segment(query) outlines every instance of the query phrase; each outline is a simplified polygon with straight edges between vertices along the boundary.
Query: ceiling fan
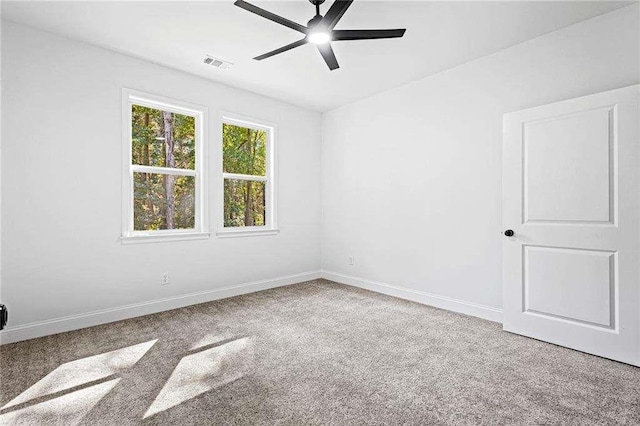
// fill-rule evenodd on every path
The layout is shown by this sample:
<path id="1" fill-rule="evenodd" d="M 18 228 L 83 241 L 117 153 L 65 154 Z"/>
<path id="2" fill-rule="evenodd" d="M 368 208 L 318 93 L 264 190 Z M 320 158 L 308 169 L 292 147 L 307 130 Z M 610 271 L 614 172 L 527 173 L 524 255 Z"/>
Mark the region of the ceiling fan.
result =
<path id="1" fill-rule="evenodd" d="M 383 29 L 361 30 L 335 30 L 334 28 L 354 0 L 335 0 L 324 16 L 320 15 L 320 5 L 326 0 L 308 0 L 315 6 L 316 14 L 305 26 L 292 21 L 251 4 L 243 0 L 236 0 L 234 4 L 241 8 L 304 34 L 305 37 L 297 41 L 254 58 L 256 60 L 262 60 L 303 45 L 309 42 L 315 44 L 330 70 L 340 68 L 330 43 L 331 41 L 397 38 L 404 36 L 406 29 Z"/>

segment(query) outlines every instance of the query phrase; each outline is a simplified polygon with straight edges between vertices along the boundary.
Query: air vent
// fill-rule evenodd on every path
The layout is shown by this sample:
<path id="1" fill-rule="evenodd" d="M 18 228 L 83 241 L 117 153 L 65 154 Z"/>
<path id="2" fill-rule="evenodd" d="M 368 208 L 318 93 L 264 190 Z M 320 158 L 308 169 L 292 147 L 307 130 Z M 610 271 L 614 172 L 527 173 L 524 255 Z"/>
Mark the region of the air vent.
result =
<path id="1" fill-rule="evenodd" d="M 233 63 L 217 58 L 212 56 L 206 55 L 203 61 L 206 64 L 217 68 L 224 69 L 228 69 L 232 67 Z"/>

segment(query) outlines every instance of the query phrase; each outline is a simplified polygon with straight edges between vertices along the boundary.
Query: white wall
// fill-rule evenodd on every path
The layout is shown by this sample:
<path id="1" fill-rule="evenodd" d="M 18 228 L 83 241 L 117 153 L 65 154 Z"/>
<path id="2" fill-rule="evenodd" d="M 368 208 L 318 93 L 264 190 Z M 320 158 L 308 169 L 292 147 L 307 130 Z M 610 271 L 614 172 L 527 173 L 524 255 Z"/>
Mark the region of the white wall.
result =
<path id="1" fill-rule="evenodd" d="M 30 323 L 250 282 L 320 270 L 320 114 L 109 51 L 3 21 L 2 30 L 2 143 L 2 302 L 10 307 L 10 326 L 15 327 Z M 121 135 L 121 90 L 123 86 L 209 107 L 211 131 L 219 109 L 273 122 L 278 125 L 278 209 L 279 235 L 197 241 L 124 245 L 119 242 L 121 223 L 122 143 Z M 171 285 L 159 286 L 162 271 L 170 271 Z M 209 196 L 214 197 L 216 190 L 212 185 Z"/>
<path id="2" fill-rule="evenodd" d="M 323 116 L 323 270 L 495 308 L 501 308 L 501 232 L 504 227 L 501 222 L 501 179 L 502 117 L 504 113 L 638 83 L 640 42 L 638 8 L 637 4 L 575 25 L 330 112 Z M 347 265 L 348 256 L 355 256 L 355 266 Z"/>
<path id="3" fill-rule="evenodd" d="M 92 46 L 6 22 L 2 26 L 2 275 L 0 299 L 10 307 L 12 329 L 42 321 L 228 287 L 248 282 L 286 276 L 290 279 L 318 270 L 380 282 L 442 297 L 495 308 L 501 307 L 501 173 L 502 113 L 633 84 L 639 81 L 638 5 L 634 5 L 528 42 L 325 114 L 321 123 L 320 114 Z M 120 244 L 122 150 L 120 97 L 122 86 L 209 106 L 211 122 L 221 109 L 278 123 L 279 236 L 131 245 Z M 169 270 L 172 284 L 160 287 L 160 273 Z M 348 256 L 355 256 L 355 266 L 346 265 Z M 40 333 L 67 328 L 39 328 Z M 83 318 L 67 326 L 87 324 Z"/>

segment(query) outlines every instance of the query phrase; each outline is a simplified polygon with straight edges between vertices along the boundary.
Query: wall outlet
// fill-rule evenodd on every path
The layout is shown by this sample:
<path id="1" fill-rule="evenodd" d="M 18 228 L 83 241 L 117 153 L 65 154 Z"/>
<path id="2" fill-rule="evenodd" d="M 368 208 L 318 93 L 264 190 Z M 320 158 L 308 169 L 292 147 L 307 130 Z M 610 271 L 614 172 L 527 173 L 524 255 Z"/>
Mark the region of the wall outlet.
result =
<path id="1" fill-rule="evenodd" d="M 349 256 L 348 259 L 348 265 L 352 265 L 351 266 L 355 265 L 355 260 L 353 256 Z"/>
<path id="2" fill-rule="evenodd" d="M 169 276 L 169 272 L 164 272 L 161 277 L 161 285 L 167 285 L 170 283 Z"/>

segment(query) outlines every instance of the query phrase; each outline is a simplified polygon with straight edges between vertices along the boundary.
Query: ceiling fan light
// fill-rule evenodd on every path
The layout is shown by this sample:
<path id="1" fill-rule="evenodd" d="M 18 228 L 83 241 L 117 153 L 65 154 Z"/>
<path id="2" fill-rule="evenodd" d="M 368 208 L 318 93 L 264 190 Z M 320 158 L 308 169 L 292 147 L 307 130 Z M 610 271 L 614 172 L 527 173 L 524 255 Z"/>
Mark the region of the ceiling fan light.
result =
<path id="1" fill-rule="evenodd" d="M 324 31 L 318 30 L 320 31 L 316 31 L 312 32 L 308 35 L 308 39 L 310 43 L 317 44 L 323 44 L 328 42 L 332 39 L 331 38 L 330 34 Z"/>

